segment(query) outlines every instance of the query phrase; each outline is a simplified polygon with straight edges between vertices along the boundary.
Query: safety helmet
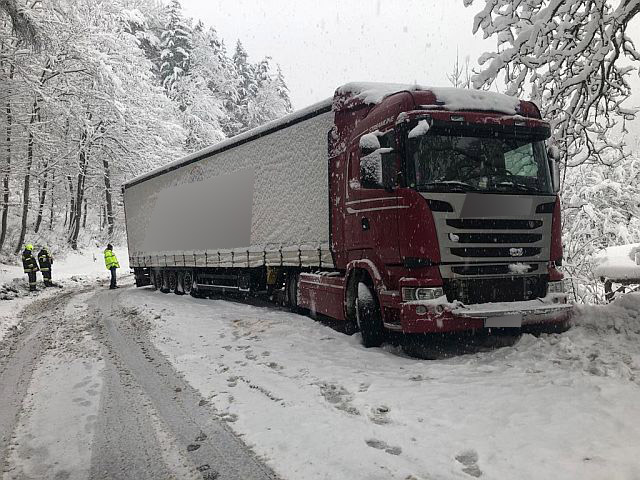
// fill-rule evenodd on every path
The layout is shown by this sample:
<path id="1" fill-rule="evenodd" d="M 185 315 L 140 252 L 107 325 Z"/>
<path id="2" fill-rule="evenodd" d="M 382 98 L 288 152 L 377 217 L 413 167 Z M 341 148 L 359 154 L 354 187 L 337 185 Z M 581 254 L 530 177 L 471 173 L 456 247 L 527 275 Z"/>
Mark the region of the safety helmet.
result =
<path id="1" fill-rule="evenodd" d="M 25 249 L 31 251 L 32 251 L 34 247 L 33 246 L 32 244 L 26 244 Z"/>

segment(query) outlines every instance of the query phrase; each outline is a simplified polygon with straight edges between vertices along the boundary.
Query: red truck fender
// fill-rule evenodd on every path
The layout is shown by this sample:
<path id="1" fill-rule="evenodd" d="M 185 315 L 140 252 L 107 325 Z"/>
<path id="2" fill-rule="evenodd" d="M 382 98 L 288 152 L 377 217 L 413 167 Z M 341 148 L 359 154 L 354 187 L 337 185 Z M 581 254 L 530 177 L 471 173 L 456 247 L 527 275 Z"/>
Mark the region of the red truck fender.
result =
<path id="1" fill-rule="evenodd" d="M 370 260 L 362 259 L 364 260 L 353 260 L 347 264 L 347 269 L 345 275 L 346 280 L 344 295 L 344 308 L 345 318 L 350 319 L 355 319 L 355 292 L 358 290 L 351 288 L 352 277 L 355 272 L 359 270 L 367 272 L 373 283 L 373 288 L 379 295 L 381 290 L 385 288 L 380 272 L 373 262 Z M 379 297 L 377 301 L 381 301 Z"/>

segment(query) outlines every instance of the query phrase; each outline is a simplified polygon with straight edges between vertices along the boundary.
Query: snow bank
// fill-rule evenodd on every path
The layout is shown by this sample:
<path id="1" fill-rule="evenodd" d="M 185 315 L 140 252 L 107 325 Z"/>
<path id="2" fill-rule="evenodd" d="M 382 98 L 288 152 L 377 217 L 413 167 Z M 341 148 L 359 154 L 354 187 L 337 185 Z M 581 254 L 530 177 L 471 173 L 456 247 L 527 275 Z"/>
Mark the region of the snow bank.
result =
<path id="1" fill-rule="evenodd" d="M 414 84 L 375 83 L 369 82 L 353 82 L 338 88 L 336 94 L 347 96 L 352 96 L 367 104 L 378 104 L 388 96 L 401 91 L 429 91 L 435 94 L 437 105 L 431 106 L 455 111 L 460 110 L 474 110 L 499 112 L 511 115 L 516 114 L 521 101 L 514 97 L 494 92 L 446 87 L 431 87 Z"/>
<path id="2" fill-rule="evenodd" d="M 624 281 L 640 279 L 640 265 L 636 264 L 636 253 L 640 252 L 640 244 L 632 244 L 610 247 L 601 251 L 593 258 L 596 265 L 594 272 L 597 277 L 604 277 L 616 281 Z"/>

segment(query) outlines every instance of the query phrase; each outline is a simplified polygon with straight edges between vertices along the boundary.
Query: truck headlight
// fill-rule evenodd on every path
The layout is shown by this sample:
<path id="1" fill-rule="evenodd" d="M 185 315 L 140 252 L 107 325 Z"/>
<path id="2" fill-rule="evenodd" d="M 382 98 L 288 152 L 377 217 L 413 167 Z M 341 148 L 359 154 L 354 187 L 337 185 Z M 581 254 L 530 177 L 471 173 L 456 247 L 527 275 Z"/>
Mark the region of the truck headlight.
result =
<path id="1" fill-rule="evenodd" d="M 548 282 L 548 286 L 547 293 L 550 294 L 560 294 L 565 292 L 564 285 L 564 281 L 554 281 L 552 282 Z"/>
<path id="2" fill-rule="evenodd" d="M 440 297 L 444 295 L 443 287 L 402 287 L 402 296 L 404 301 L 429 300 L 433 300 Z"/>

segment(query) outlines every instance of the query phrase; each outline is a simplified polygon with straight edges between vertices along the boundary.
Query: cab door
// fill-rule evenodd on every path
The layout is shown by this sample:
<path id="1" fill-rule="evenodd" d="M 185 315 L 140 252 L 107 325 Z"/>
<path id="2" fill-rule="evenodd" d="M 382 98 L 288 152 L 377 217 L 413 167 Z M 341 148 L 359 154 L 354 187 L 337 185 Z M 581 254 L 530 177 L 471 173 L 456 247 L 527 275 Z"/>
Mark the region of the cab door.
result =
<path id="1" fill-rule="evenodd" d="M 397 158 L 389 173 L 382 165 L 389 166 L 389 162 L 380 165 L 380 182 L 367 182 L 365 171 L 372 163 L 370 155 L 374 154 L 365 155 L 360 151 L 358 138 L 350 150 L 350 160 L 346 201 L 346 226 L 345 237 L 350 236 L 347 248 L 360 257 L 349 257 L 377 259 L 384 264 L 390 264 L 399 263 L 398 217 L 400 209 L 405 208 L 399 205 L 399 199 L 393 188 L 385 188 L 395 183 L 394 173 L 397 169 Z M 377 155 L 388 154 L 389 149 L 395 148 L 395 138 L 393 129 L 377 134 L 381 149 Z"/>

